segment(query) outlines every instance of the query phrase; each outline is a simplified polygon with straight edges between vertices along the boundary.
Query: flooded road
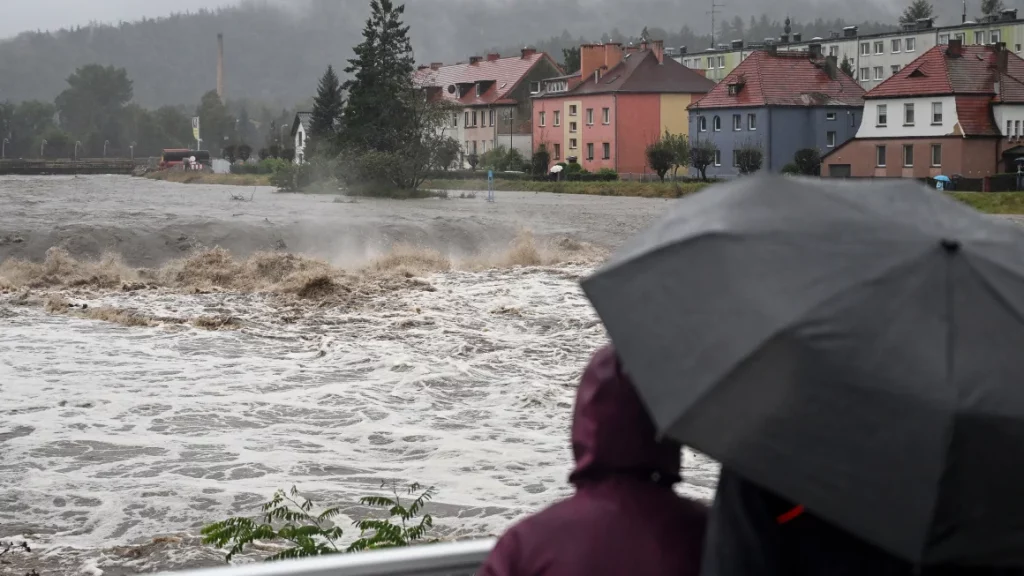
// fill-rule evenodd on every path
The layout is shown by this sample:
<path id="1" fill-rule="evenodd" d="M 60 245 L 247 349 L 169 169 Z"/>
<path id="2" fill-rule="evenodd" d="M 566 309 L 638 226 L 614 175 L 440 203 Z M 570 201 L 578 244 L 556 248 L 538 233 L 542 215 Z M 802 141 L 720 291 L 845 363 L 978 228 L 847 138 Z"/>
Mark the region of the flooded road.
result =
<path id="1" fill-rule="evenodd" d="M 480 199 L 334 202 L 333 198 L 254 191 L 251 202 L 229 200 L 230 188 L 176 185 L 126 177 L 0 179 L 0 428 L 0 539 L 27 538 L 35 547 L 27 565 L 47 574 L 124 574 L 220 563 L 222 555 L 197 543 L 198 527 L 231 515 L 251 515 L 277 489 L 295 485 L 318 501 L 350 507 L 389 480 L 434 486 L 438 537 L 494 535 L 519 518 L 569 493 L 566 477 L 572 465 L 567 433 L 575 384 L 590 353 L 606 340 L 603 329 L 578 287 L 579 278 L 596 267 L 603 249 L 612 248 L 665 209 L 664 200 L 501 193 L 493 206 Z M 716 466 L 698 455 L 687 454 L 684 493 L 707 499 L 712 493 Z M 321 261 L 296 266 L 296 253 Z M 229 249 L 230 257 L 213 258 L 216 245 Z"/>

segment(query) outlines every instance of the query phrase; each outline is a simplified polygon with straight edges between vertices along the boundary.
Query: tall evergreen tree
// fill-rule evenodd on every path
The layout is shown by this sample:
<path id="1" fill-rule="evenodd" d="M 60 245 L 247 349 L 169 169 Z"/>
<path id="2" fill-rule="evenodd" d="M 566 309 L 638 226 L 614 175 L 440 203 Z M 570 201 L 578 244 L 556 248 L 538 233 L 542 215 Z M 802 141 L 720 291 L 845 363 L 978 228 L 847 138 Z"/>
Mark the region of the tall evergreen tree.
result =
<path id="1" fill-rule="evenodd" d="M 348 93 L 342 124 L 342 138 L 345 144 L 362 149 L 393 153 L 410 137 L 409 130 L 414 124 L 416 97 L 413 82 L 414 61 L 407 26 L 401 21 L 406 6 L 394 4 L 393 0 L 371 0 L 371 15 L 363 30 L 364 41 L 354 48 L 355 56 L 344 71 L 351 76 L 343 87 Z"/>
<path id="2" fill-rule="evenodd" d="M 337 143 L 337 129 L 341 120 L 344 107 L 341 84 L 339 79 L 332 66 L 329 65 L 319 84 L 312 111 L 310 123 L 310 131 L 308 135 L 304 153 L 305 157 L 309 158 L 318 154 L 332 155 Z"/>
<path id="3" fill-rule="evenodd" d="M 904 11 L 899 19 L 901 24 L 913 23 L 919 19 L 932 17 L 934 10 L 929 0 L 914 0 Z"/>

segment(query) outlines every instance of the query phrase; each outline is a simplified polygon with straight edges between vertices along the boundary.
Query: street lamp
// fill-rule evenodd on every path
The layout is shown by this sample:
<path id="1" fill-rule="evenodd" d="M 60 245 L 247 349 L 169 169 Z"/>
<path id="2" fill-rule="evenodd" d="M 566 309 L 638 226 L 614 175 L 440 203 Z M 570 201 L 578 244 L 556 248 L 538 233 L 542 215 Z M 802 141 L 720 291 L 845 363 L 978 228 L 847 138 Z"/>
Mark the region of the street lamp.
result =
<path id="1" fill-rule="evenodd" d="M 48 143 L 48 141 L 44 139 L 43 139 L 41 143 L 40 154 L 40 158 L 45 158 L 45 153 L 44 155 L 45 147 Z"/>
<path id="2" fill-rule="evenodd" d="M 509 130 L 510 142 L 509 153 L 513 148 L 513 120 L 514 120 L 512 108 L 508 108 L 505 113 L 505 117 L 508 121 L 509 125 Z"/>
<path id="3" fill-rule="evenodd" d="M 80 141 L 76 141 L 75 144 L 74 156 L 75 160 L 78 160 L 78 151 L 81 146 L 82 148 L 82 144 Z"/>
<path id="4" fill-rule="evenodd" d="M 133 141 L 130 145 L 131 156 L 131 160 L 134 161 L 134 149 L 137 144 L 137 143 Z"/>
<path id="5" fill-rule="evenodd" d="M 107 148 L 109 144 L 109 140 L 105 140 L 103 148 L 103 157 L 105 158 L 107 155 Z"/>
<path id="6" fill-rule="evenodd" d="M 2 144 L 0 144 L 0 159 L 6 158 L 6 145 L 10 143 L 9 139 L 5 138 L 2 140 Z"/>

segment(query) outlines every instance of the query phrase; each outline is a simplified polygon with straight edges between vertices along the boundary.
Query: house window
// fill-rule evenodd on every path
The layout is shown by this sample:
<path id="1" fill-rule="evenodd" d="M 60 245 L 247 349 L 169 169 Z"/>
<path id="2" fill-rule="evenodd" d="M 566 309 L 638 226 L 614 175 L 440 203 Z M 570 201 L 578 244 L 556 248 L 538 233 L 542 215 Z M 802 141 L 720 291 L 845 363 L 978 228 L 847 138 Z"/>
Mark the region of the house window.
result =
<path id="1" fill-rule="evenodd" d="M 738 159 L 738 150 L 733 150 L 732 155 L 732 165 L 733 167 L 737 167 L 739 166 Z"/>
<path id="2" fill-rule="evenodd" d="M 903 167 L 912 167 L 914 163 L 913 150 L 913 144 L 908 144 L 903 146 Z"/>
<path id="3" fill-rule="evenodd" d="M 941 125 L 943 119 L 942 106 L 942 102 L 932 102 L 932 125 Z"/>
<path id="4" fill-rule="evenodd" d="M 756 130 L 757 126 L 756 118 L 756 114 L 753 113 L 749 113 L 747 119 L 748 117 L 748 130 Z"/>
<path id="5" fill-rule="evenodd" d="M 578 142 L 576 138 L 573 138 L 569 139 L 569 149 L 572 150 L 576 150 L 578 146 Z"/>
<path id="6" fill-rule="evenodd" d="M 477 154 L 477 141 L 472 141 L 472 152 L 473 154 Z"/>
<path id="7" fill-rule="evenodd" d="M 826 134 L 826 146 L 829 148 L 835 147 L 836 141 L 836 131 L 828 131 Z"/>
<path id="8" fill-rule="evenodd" d="M 590 160 L 594 160 L 594 144 L 592 143 L 588 143 L 587 146 L 587 159 Z"/>
<path id="9" fill-rule="evenodd" d="M 860 55 L 869 55 L 870 53 L 870 43 L 868 42 L 863 42 L 861 43 L 860 44 Z"/>
<path id="10" fill-rule="evenodd" d="M 856 125 L 856 113 L 852 112 L 849 113 L 850 121 L 850 127 L 855 129 Z"/>
<path id="11" fill-rule="evenodd" d="M 473 127 L 477 127 L 478 119 L 478 114 L 475 110 L 472 114 L 472 125 Z"/>
<path id="12" fill-rule="evenodd" d="M 561 144 L 559 143 L 555 143 L 554 146 L 554 159 L 556 160 L 560 160 L 561 158 Z"/>
<path id="13" fill-rule="evenodd" d="M 1015 52 L 1020 52 L 1022 48 L 1022 45 L 1020 44 L 1015 44 Z"/>
<path id="14" fill-rule="evenodd" d="M 935 167 L 941 166 L 942 160 L 942 148 L 940 144 L 932 144 L 931 147 L 931 165 Z"/>
<path id="15" fill-rule="evenodd" d="M 561 112 L 557 110 L 554 113 L 553 126 L 558 128 L 561 124 L 560 125 L 561 119 Z"/>
<path id="16" fill-rule="evenodd" d="M 578 130 L 578 126 L 577 122 L 573 121 L 569 123 L 569 129 L 570 133 L 576 133 Z"/>
<path id="17" fill-rule="evenodd" d="M 465 141 L 464 151 L 465 150 L 468 154 L 470 151 L 470 143 L 469 141 Z"/>
<path id="18" fill-rule="evenodd" d="M 586 111 L 586 124 L 592 126 L 594 123 L 594 112 L 592 108 L 588 108 Z"/>
<path id="19" fill-rule="evenodd" d="M 837 56 L 838 50 L 838 46 L 834 45 L 829 47 L 829 55 L 832 56 Z"/>
<path id="20" fill-rule="evenodd" d="M 708 69 L 712 69 L 714 68 L 715 58 L 710 56 L 707 59 L 707 67 Z"/>
<path id="21" fill-rule="evenodd" d="M 883 67 L 881 66 L 878 66 L 874 67 L 874 79 L 877 80 L 881 80 L 883 77 Z"/>
<path id="22" fill-rule="evenodd" d="M 741 116 L 740 114 L 734 114 L 732 118 L 733 120 L 733 131 L 737 131 L 741 130 L 742 125 Z"/>
<path id="23" fill-rule="evenodd" d="M 877 117 L 876 126 L 883 127 L 887 126 L 887 105 L 882 104 L 877 106 Z"/>
<path id="24" fill-rule="evenodd" d="M 904 42 L 905 50 L 907 52 L 914 52 L 916 48 L 916 38 L 910 37 L 912 38 L 906 38 Z"/>
<path id="25" fill-rule="evenodd" d="M 489 111 L 489 124 L 492 128 L 495 124 L 495 109 L 494 111 L 493 109 Z"/>
<path id="26" fill-rule="evenodd" d="M 904 106 L 904 126 L 912 126 L 915 124 L 914 109 L 914 103 L 905 103 Z"/>
<path id="27" fill-rule="evenodd" d="M 532 94 L 536 94 L 540 93 L 541 89 L 541 85 L 539 81 L 537 82 L 530 82 L 530 93 Z"/>
<path id="28" fill-rule="evenodd" d="M 953 38 L 961 41 L 961 42 L 965 41 L 966 38 L 965 33 L 954 33 Z"/>
<path id="29" fill-rule="evenodd" d="M 603 108 L 603 124 L 608 125 L 606 124 L 610 124 L 610 108 Z"/>
<path id="30" fill-rule="evenodd" d="M 1007 119 L 1006 123 L 1006 127 L 1005 136 L 1008 138 L 1012 137 L 1012 121 Z"/>
<path id="31" fill-rule="evenodd" d="M 975 44 L 981 44 L 981 45 L 985 44 L 985 31 L 975 31 L 974 34 L 975 40 Z"/>
<path id="32" fill-rule="evenodd" d="M 707 131 L 707 121 L 706 117 L 702 116 L 699 119 L 699 129 L 702 133 Z"/>
<path id="33" fill-rule="evenodd" d="M 570 105 L 569 108 L 569 116 L 577 116 L 577 105 Z"/>
<path id="34" fill-rule="evenodd" d="M 886 145 L 877 145 L 876 148 L 876 167 L 886 167 Z"/>
<path id="35" fill-rule="evenodd" d="M 603 159 L 607 160 L 610 159 L 610 143 L 603 143 Z"/>
<path id="36" fill-rule="evenodd" d="M 860 68 L 859 73 L 859 79 L 865 81 L 870 79 L 870 69 L 866 67 Z"/>
<path id="37" fill-rule="evenodd" d="M 721 130 L 721 121 L 720 116 L 714 116 L 713 119 L 713 130 L 717 132 Z"/>
<path id="38" fill-rule="evenodd" d="M 304 134 L 301 130 L 298 133 L 298 146 L 301 147 L 303 146 L 303 140 Z"/>
<path id="39" fill-rule="evenodd" d="M 836 113 L 834 112 L 827 112 L 826 115 L 826 120 L 829 121 L 835 121 L 836 119 Z"/>
<path id="40" fill-rule="evenodd" d="M 884 52 L 884 42 L 882 41 L 876 41 L 874 44 L 874 54 L 879 55 L 883 54 Z"/>
<path id="41" fill-rule="evenodd" d="M 467 111 L 465 112 L 464 125 L 466 127 L 470 127 L 471 123 L 470 122 L 470 113 L 471 112 Z"/>
<path id="42" fill-rule="evenodd" d="M 1021 122 L 1019 120 L 1015 120 L 1017 121 L 1014 121 L 1014 134 L 1015 138 L 1019 138 L 1021 134 L 1020 130 L 1020 126 Z"/>
<path id="43" fill-rule="evenodd" d="M 938 37 L 938 43 L 941 45 L 947 45 L 949 42 L 949 38 L 950 38 L 949 34 L 940 34 Z"/>
<path id="44" fill-rule="evenodd" d="M 458 126 L 458 114 L 454 111 L 451 116 L 451 127 L 455 128 L 456 127 Z"/>
<path id="45" fill-rule="evenodd" d="M 720 68 L 720 69 L 725 67 L 725 57 L 723 56 L 719 56 L 718 59 L 718 68 Z"/>
<path id="46" fill-rule="evenodd" d="M 891 53 L 899 53 L 901 50 L 901 39 L 891 39 Z"/>
<path id="47" fill-rule="evenodd" d="M 892 75 L 896 75 L 899 71 L 901 66 L 897 65 L 892 65 L 891 68 L 891 73 Z"/>
<path id="48" fill-rule="evenodd" d="M 717 168 L 717 166 L 721 166 L 721 151 L 716 149 L 715 152 L 714 160 L 714 164 Z"/>
<path id="49" fill-rule="evenodd" d="M 539 125 L 542 127 L 546 126 L 546 112 L 542 111 L 539 114 Z"/>
<path id="50" fill-rule="evenodd" d="M 994 44 L 999 42 L 1000 40 L 1000 31 L 998 30 L 992 30 L 990 33 L 990 43 Z"/>

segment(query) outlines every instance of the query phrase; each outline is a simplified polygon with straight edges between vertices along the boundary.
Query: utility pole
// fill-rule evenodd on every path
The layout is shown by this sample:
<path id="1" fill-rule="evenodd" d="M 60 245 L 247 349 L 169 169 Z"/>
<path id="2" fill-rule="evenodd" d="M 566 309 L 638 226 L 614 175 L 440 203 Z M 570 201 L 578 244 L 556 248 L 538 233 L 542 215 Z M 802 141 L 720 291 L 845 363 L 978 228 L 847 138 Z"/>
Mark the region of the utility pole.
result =
<path id="1" fill-rule="evenodd" d="M 705 12 L 711 16 L 711 48 L 716 48 L 715 37 L 717 31 L 716 26 L 716 17 L 720 10 L 718 10 L 726 5 L 723 3 L 719 3 L 718 0 L 712 0 L 711 10 Z"/>

